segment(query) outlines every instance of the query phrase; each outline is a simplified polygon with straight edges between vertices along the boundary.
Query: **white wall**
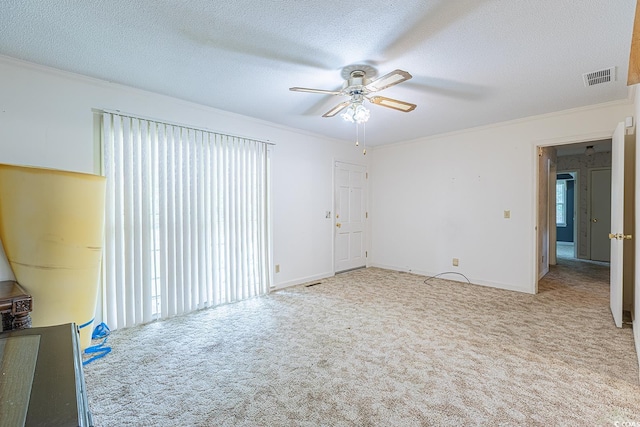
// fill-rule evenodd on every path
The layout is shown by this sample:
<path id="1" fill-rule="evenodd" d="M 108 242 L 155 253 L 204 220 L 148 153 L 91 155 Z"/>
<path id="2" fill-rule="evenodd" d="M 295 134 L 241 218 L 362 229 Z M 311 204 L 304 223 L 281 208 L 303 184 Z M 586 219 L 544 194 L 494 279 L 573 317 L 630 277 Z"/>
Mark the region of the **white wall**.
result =
<path id="1" fill-rule="evenodd" d="M 593 140 L 610 137 L 617 123 L 633 113 L 633 104 L 625 101 L 534 117 L 377 148 L 372 153 L 371 176 L 372 246 L 371 265 L 431 275 L 449 271 L 462 273 L 475 283 L 534 293 L 536 288 L 536 214 L 537 146 Z M 461 259 L 459 267 L 452 267 L 453 257 Z M 445 275 L 452 280 L 465 280 L 459 275 Z M 510 210 L 511 219 L 503 219 L 504 210 Z"/>
<path id="2" fill-rule="evenodd" d="M 274 284 L 278 287 L 300 283 L 333 274 L 333 236 L 332 219 L 325 219 L 325 212 L 333 210 L 333 159 L 364 164 L 366 160 L 350 141 L 332 140 L 172 98 L 34 65 L 0 56 L 0 163 L 37 166 L 91 173 L 96 172 L 96 152 L 92 109 L 111 109 L 137 115 L 209 129 L 218 132 L 250 137 L 275 142 L 272 158 L 273 218 L 273 264 L 280 264 L 280 273 L 274 275 Z"/>

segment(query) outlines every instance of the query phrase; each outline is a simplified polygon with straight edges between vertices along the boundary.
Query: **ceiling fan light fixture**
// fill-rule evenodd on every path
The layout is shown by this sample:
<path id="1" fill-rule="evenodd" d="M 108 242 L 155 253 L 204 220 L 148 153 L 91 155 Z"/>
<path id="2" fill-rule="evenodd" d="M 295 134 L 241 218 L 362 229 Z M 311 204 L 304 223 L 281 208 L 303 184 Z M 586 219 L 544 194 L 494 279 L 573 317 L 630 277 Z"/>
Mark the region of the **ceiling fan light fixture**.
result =
<path id="1" fill-rule="evenodd" d="M 355 108 L 354 115 L 354 120 L 358 123 L 362 123 L 367 122 L 370 116 L 370 110 L 369 110 L 361 104 Z"/>
<path id="2" fill-rule="evenodd" d="M 353 106 L 349 106 L 341 115 L 341 117 L 346 121 L 353 123 L 355 122 L 354 117 L 354 110 Z"/>
<path id="3" fill-rule="evenodd" d="M 363 123 L 367 122 L 370 116 L 370 111 L 360 103 L 354 103 L 349 106 L 341 116 L 344 120 L 353 123 Z"/>

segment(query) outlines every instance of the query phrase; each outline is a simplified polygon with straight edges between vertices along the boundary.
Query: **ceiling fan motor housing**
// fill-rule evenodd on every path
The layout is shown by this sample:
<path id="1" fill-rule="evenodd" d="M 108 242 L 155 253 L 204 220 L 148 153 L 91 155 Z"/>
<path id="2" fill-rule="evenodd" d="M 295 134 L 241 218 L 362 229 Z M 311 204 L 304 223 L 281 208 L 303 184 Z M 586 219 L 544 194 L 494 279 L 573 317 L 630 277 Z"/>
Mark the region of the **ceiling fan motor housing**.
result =
<path id="1" fill-rule="evenodd" d="M 346 94 L 351 96 L 364 93 L 364 86 L 369 82 L 366 78 L 366 73 L 360 70 L 356 70 L 351 72 L 349 79 L 343 82 L 343 90 Z"/>

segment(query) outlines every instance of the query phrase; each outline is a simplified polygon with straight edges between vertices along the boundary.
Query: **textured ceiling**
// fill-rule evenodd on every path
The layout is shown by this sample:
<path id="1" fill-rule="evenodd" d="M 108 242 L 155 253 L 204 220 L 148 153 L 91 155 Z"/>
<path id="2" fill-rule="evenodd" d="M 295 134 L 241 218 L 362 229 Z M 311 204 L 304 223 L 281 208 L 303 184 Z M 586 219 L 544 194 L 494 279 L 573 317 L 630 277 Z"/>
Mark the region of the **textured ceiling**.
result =
<path id="1" fill-rule="evenodd" d="M 344 99 L 340 97 L 288 91 L 288 87 L 297 86 L 335 90 L 341 87 L 341 68 L 358 62 L 374 66 L 380 76 L 397 68 L 409 71 L 414 77 L 379 94 L 418 104 L 416 111 L 404 113 L 373 105 L 367 129 L 367 145 L 392 143 L 501 121 L 627 98 L 626 76 L 636 0 L 371 0 L 364 2 L 301 0 L 218 1 L 204 0 L 59 0 L 1 0 L 0 5 L 0 54 L 172 96 L 339 139 L 352 140 L 356 129 L 338 117 L 322 119 L 321 115 Z M 583 84 L 582 73 L 617 66 L 617 82 L 588 87 Z"/>

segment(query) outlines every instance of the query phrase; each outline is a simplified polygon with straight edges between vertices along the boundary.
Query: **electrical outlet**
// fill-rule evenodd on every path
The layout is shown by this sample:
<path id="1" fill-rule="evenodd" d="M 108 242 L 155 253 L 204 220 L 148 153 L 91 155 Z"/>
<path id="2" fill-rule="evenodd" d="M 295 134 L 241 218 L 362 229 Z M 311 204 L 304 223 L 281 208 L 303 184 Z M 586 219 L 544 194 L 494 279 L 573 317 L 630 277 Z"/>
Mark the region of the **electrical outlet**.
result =
<path id="1" fill-rule="evenodd" d="M 452 266 L 459 266 L 459 259 L 457 258 L 453 258 L 452 264 L 454 265 Z"/>
<path id="2" fill-rule="evenodd" d="M 275 273 L 279 273 L 280 271 L 280 266 L 281 265 L 277 264 L 275 266 Z"/>

